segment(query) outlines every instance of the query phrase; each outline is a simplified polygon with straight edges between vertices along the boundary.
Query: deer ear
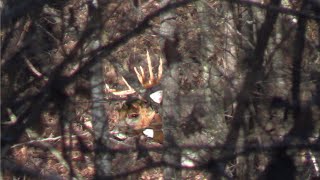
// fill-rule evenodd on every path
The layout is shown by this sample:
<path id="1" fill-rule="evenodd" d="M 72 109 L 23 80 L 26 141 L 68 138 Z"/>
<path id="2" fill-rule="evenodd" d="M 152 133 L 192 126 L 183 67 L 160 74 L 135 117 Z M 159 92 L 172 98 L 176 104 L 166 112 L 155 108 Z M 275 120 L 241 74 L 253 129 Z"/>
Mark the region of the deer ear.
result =
<path id="1" fill-rule="evenodd" d="M 150 98 L 155 102 L 159 104 L 162 102 L 163 92 L 164 91 L 160 90 L 155 92 L 151 94 L 150 93 Z"/>

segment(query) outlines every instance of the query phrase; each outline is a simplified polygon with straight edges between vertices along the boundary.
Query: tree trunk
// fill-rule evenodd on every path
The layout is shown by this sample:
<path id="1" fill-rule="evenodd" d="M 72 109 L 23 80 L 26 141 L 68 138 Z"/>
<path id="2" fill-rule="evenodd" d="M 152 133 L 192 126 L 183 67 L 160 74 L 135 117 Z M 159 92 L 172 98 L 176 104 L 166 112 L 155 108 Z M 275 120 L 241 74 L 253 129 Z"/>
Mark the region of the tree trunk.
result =
<path id="1" fill-rule="evenodd" d="M 236 4 L 231 4 L 230 2 L 229 6 L 232 13 L 232 18 L 234 25 L 235 29 L 243 36 L 238 36 L 234 35 L 230 37 L 236 37 L 232 41 L 235 46 L 238 47 L 235 52 L 236 56 L 240 61 L 237 66 L 237 73 L 241 76 L 246 69 L 248 69 L 248 62 L 246 58 L 248 55 L 253 53 L 254 47 L 255 41 L 254 43 L 255 35 L 254 37 L 255 29 L 255 20 L 253 16 L 253 11 L 254 11 L 252 7 L 243 7 Z M 255 154 L 249 154 L 247 155 L 241 155 L 237 156 L 235 163 L 237 168 L 235 170 L 235 174 L 238 179 L 243 180 L 249 177 L 255 177 L 254 170 L 255 170 L 254 163 Z M 239 132 L 237 147 L 237 151 L 243 151 L 245 147 L 253 145 L 249 141 L 250 133 L 252 133 L 255 127 L 253 122 L 253 126 L 249 126 L 248 120 L 245 120 L 243 131 Z M 257 134 L 254 136 L 258 139 L 261 134 Z"/>
<path id="2" fill-rule="evenodd" d="M 251 103 L 250 98 L 256 89 L 257 83 L 263 76 L 264 69 L 263 65 L 264 61 L 264 56 L 267 46 L 270 37 L 274 26 L 278 16 L 278 12 L 268 10 L 266 14 L 265 19 L 258 32 L 257 33 L 257 44 L 252 54 L 246 55 L 242 61 L 245 63 L 249 63 L 247 72 L 241 89 L 237 97 L 237 105 L 234 116 L 231 123 L 231 128 L 228 135 L 224 145 L 232 148 L 228 148 L 228 151 L 222 150 L 221 153 L 222 156 L 227 156 L 233 154 L 238 151 L 241 151 L 243 147 L 243 140 L 240 139 L 242 130 L 245 130 L 246 121 L 245 115 L 248 113 L 249 107 Z M 277 0 L 272 0 L 269 4 L 276 6 L 280 5 L 281 1 Z M 240 148 L 238 145 L 240 141 L 241 143 Z M 244 160 L 240 158 L 241 162 Z"/>
<path id="3" fill-rule="evenodd" d="M 179 55 L 177 51 L 177 39 L 175 39 L 176 24 L 175 19 L 175 14 L 172 9 L 171 11 L 162 14 L 161 18 L 162 22 L 160 27 L 161 45 L 165 59 L 169 68 L 164 74 L 164 80 L 162 83 L 162 87 L 164 91 L 163 97 L 162 114 L 163 122 L 164 142 L 164 146 L 166 149 L 164 153 L 164 158 L 165 162 L 169 165 L 164 168 L 164 180 L 181 179 L 181 171 L 175 168 L 170 167 L 170 163 L 176 166 L 180 166 L 181 157 L 179 147 L 178 149 L 179 141 L 178 122 L 180 118 L 179 109 L 179 86 L 177 78 L 178 78 L 178 67 Z M 171 2 L 167 0 L 162 0 L 162 6 Z M 175 3 L 172 0 L 171 3 Z"/>
<path id="4" fill-rule="evenodd" d="M 213 22 L 211 21 L 212 15 L 210 15 L 210 11 L 211 11 L 205 2 L 199 0 L 196 4 L 197 11 L 200 20 L 199 24 L 200 28 L 200 55 L 199 60 L 201 63 L 203 71 L 204 85 L 203 87 L 204 91 L 203 97 L 205 101 L 201 103 L 203 107 L 207 110 L 205 114 L 210 118 L 205 118 L 205 123 L 209 128 L 210 133 L 213 137 L 215 143 L 223 142 L 225 138 L 227 132 L 227 128 L 226 123 L 224 117 L 224 106 L 223 102 L 224 90 L 223 83 L 221 83 L 221 78 L 220 73 L 217 68 L 217 62 L 212 62 L 215 64 L 212 64 L 208 61 L 214 57 L 214 47 L 215 39 L 212 33 L 212 28 Z M 217 61 L 216 57 L 213 61 Z M 214 174 L 211 174 L 213 179 Z M 214 158 L 215 156 L 213 153 L 212 155 Z"/>
<path id="5" fill-rule="evenodd" d="M 96 167 L 95 179 L 111 179 L 111 167 L 112 165 L 111 156 L 108 152 L 109 140 L 109 132 L 108 119 L 104 104 L 105 95 L 104 92 L 103 63 L 101 58 L 99 58 L 90 70 L 91 72 L 91 77 L 90 81 L 91 85 L 92 111 L 91 109 L 92 117 L 92 122 L 94 135 L 95 155 L 95 169 Z M 99 9 L 99 1 L 95 1 L 90 4 L 89 11 L 93 17 L 92 20 L 92 25 L 97 27 L 98 31 L 92 39 L 89 45 L 88 49 L 97 49 L 101 44 L 101 34 L 98 30 L 101 30 L 102 22 L 100 22 L 101 18 L 101 9 Z"/>
<path id="6" fill-rule="evenodd" d="M 104 95 L 103 91 L 104 91 L 103 81 L 102 66 L 102 61 L 97 62 L 92 68 L 91 84 L 92 88 L 91 90 L 92 94 L 92 113 L 93 129 L 95 140 L 95 149 L 96 147 L 95 155 L 96 177 L 97 178 L 111 175 L 111 160 L 110 155 L 107 150 L 109 143 L 109 137 L 108 120 L 103 101 L 104 99 Z"/>

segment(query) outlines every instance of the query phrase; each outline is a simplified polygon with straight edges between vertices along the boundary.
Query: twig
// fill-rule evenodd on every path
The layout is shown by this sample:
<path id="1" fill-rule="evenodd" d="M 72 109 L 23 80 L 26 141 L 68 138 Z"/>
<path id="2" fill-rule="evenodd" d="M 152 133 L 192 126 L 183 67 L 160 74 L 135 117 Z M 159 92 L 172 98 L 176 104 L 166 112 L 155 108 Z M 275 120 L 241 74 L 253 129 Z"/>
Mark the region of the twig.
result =
<path id="1" fill-rule="evenodd" d="M 63 138 L 61 137 L 63 136 L 59 136 L 55 137 L 42 139 L 33 140 L 26 142 L 21 143 L 13 145 L 12 147 L 11 145 L 11 148 L 15 148 L 21 146 L 28 145 L 36 143 L 42 143 L 46 142 L 57 141 Z M 71 138 L 77 138 L 75 137 L 80 136 L 78 135 L 72 135 Z M 89 133 L 90 132 L 85 132 L 87 133 L 79 134 L 82 135 L 88 135 Z"/>
<path id="2" fill-rule="evenodd" d="M 44 77 L 44 75 L 36 69 L 33 65 L 26 56 L 25 58 L 24 56 L 25 63 L 26 61 L 27 66 L 32 73 L 37 77 L 40 78 Z"/>

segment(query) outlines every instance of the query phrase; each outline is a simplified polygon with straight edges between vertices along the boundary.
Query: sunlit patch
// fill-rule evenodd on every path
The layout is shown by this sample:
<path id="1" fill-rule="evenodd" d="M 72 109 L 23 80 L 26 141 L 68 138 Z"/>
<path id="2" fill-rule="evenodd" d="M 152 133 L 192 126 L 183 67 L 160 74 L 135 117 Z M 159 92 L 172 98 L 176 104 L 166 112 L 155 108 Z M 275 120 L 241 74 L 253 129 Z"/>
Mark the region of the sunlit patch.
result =
<path id="1" fill-rule="evenodd" d="M 153 138 L 154 137 L 154 133 L 153 129 L 145 129 L 143 132 L 144 135 L 150 138 Z"/>
<path id="2" fill-rule="evenodd" d="M 194 162 L 189 158 L 183 156 L 181 160 L 181 165 L 185 167 L 189 167 L 190 168 L 195 166 Z"/>
<path id="3" fill-rule="evenodd" d="M 155 102 L 159 104 L 162 102 L 163 92 L 164 91 L 160 90 L 155 92 L 151 94 L 150 93 L 150 98 Z"/>
<path id="4" fill-rule="evenodd" d="M 125 134 L 118 131 L 118 130 L 114 130 L 110 132 L 115 138 L 122 141 L 128 138 L 126 134 L 125 136 Z"/>

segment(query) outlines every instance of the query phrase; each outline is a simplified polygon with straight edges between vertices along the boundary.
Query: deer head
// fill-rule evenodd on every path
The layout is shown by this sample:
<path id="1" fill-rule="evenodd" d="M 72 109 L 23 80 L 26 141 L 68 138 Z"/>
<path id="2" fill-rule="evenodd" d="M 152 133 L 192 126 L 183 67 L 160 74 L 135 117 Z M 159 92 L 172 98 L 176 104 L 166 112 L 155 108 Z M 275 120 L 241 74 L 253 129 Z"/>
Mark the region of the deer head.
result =
<path id="1" fill-rule="evenodd" d="M 127 101 L 118 111 L 118 124 L 117 129 L 129 135 L 140 135 L 145 134 L 150 137 L 153 136 L 152 138 L 156 141 L 162 143 L 163 139 L 162 128 L 162 123 L 160 115 L 152 108 L 146 100 L 142 99 L 138 99 L 131 101 Z M 160 82 L 162 75 L 162 60 L 160 57 L 158 71 L 157 75 L 153 74 L 153 69 L 151 59 L 148 51 L 147 50 L 146 58 L 148 66 L 149 75 L 149 79 L 145 76 L 145 72 L 142 66 L 134 67 L 135 74 L 143 88 L 146 89 L 152 88 Z M 124 78 L 122 78 L 128 89 L 126 90 L 118 91 L 110 88 L 106 85 L 107 92 L 111 93 L 116 96 L 127 96 L 136 93 L 135 91 Z M 162 100 L 162 91 L 158 91 L 151 94 L 150 97 L 153 101 L 160 104 Z"/>

